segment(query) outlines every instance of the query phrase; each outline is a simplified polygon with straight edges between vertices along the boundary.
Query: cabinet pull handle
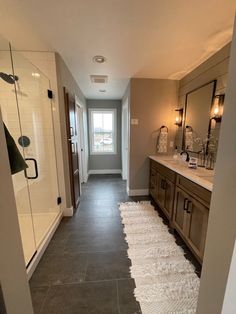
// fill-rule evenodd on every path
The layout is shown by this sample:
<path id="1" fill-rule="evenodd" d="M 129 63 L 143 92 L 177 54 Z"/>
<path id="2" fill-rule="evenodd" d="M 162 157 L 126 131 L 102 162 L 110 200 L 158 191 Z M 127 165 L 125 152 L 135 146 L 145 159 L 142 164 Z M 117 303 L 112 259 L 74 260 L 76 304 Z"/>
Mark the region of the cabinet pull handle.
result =
<path id="1" fill-rule="evenodd" d="M 166 190 L 166 181 L 163 179 L 161 179 L 161 188 L 164 190 Z"/>
<path id="2" fill-rule="evenodd" d="M 189 213 L 190 215 L 192 208 L 192 202 L 188 200 L 187 204 L 187 208 L 186 209 L 187 213 Z M 191 205 L 190 207 L 189 209 L 189 205 Z"/>
<path id="3" fill-rule="evenodd" d="M 165 180 L 163 180 L 163 189 L 166 190 L 167 188 L 167 181 Z"/>
<path id="4" fill-rule="evenodd" d="M 187 206 L 189 201 L 188 198 L 185 198 L 184 201 L 184 210 L 187 211 Z"/>

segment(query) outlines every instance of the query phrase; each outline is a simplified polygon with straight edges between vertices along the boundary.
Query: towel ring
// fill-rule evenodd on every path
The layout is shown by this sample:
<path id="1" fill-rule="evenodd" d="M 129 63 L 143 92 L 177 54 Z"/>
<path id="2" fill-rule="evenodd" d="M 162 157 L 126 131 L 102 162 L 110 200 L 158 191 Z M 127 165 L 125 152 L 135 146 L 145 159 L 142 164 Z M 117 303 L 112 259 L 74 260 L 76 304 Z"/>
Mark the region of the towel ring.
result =
<path id="1" fill-rule="evenodd" d="M 168 127 L 163 125 L 163 126 L 160 127 L 160 131 L 161 133 L 163 129 L 166 129 L 168 134 Z"/>
<path id="2" fill-rule="evenodd" d="M 186 131 L 191 132 L 193 132 L 193 128 L 190 126 L 188 125 L 185 127 Z"/>

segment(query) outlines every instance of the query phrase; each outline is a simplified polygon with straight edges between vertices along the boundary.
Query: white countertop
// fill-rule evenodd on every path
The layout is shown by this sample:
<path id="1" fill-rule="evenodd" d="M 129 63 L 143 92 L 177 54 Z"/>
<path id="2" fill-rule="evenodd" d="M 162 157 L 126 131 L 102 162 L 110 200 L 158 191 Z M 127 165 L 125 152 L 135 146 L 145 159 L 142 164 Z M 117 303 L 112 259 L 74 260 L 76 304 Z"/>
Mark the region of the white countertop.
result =
<path id="1" fill-rule="evenodd" d="M 188 163 L 185 161 L 173 159 L 173 156 L 157 155 L 151 155 L 153 156 L 149 156 L 149 158 L 163 165 L 177 173 L 185 177 L 195 183 L 212 192 L 213 188 L 214 171 L 205 169 L 206 168 L 199 167 L 195 169 L 188 168 Z"/>

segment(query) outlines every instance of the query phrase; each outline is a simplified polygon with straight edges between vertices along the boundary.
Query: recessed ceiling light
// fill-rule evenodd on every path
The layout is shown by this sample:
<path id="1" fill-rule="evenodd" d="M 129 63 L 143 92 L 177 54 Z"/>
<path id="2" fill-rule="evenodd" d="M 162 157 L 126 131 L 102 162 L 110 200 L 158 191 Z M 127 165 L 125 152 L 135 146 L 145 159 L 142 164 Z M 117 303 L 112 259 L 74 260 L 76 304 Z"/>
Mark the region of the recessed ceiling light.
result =
<path id="1" fill-rule="evenodd" d="M 103 93 L 107 91 L 104 89 L 98 89 L 100 90 L 98 91 Z"/>
<path id="2" fill-rule="evenodd" d="M 40 77 L 40 74 L 37 72 L 32 72 L 32 76 L 35 77 Z"/>
<path id="3" fill-rule="evenodd" d="M 93 57 L 93 61 L 97 63 L 101 63 L 99 64 L 106 62 L 106 58 L 105 57 L 100 55 L 97 55 Z"/>

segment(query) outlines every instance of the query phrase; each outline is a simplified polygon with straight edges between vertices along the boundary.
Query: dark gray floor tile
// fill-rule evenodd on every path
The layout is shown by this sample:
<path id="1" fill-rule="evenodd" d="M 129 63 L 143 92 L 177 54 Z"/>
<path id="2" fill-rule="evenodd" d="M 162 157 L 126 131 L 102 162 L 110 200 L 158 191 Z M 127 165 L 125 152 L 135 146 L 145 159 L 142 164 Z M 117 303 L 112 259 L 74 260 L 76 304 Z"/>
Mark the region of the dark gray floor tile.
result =
<path id="1" fill-rule="evenodd" d="M 78 213 L 78 217 L 82 219 L 85 218 L 97 217 L 99 218 L 120 217 L 120 213 L 119 213 L 118 209 L 110 207 L 110 206 L 95 207 L 95 209 L 92 205 L 91 207 L 83 208 L 80 209 Z"/>
<path id="2" fill-rule="evenodd" d="M 117 281 L 118 291 L 118 298 L 120 314 L 137 314 L 141 313 L 141 309 L 139 304 L 140 303 L 136 301 L 136 299 L 134 295 L 135 283 L 133 279 L 127 279 L 123 280 L 119 280 Z"/>
<path id="3" fill-rule="evenodd" d="M 114 252 L 96 253 L 92 253 L 88 254 L 88 261 L 86 274 L 85 281 L 93 281 L 104 280 L 124 278 L 130 278 L 130 274 L 129 267 L 131 266 L 131 262 L 127 256 L 127 251 L 112 251 Z"/>
<path id="4" fill-rule="evenodd" d="M 94 234 L 86 236 L 79 236 L 79 237 L 75 239 L 74 236 L 71 236 L 65 246 L 65 253 L 69 253 L 72 252 L 76 253 L 93 252 L 101 252 L 119 250 L 127 250 L 128 246 L 122 234 L 117 235 L 105 233 L 101 233 L 98 235 L 99 234 Z"/>
<path id="5" fill-rule="evenodd" d="M 46 298 L 47 293 L 49 289 L 49 287 L 48 286 L 44 286 L 42 287 L 32 287 L 31 290 L 32 303 L 33 303 L 34 314 L 39 314 L 43 304 Z"/>
<path id="6" fill-rule="evenodd" d="M 118 305 L 116 283 L 115 281 L 104 281 L 106 282 L 92 283 L 86 283 L 69 285 L 55 286 L 51 287 L 49 291 L 41 313 L 42 314 L 83 314 L 87 313 L 96 314 L 119 314 L 118 309 Z"/>
<path id="7" fill-rule="evenodd" d="M 30 285 L 33 287 L 48 285 L 54 285 L 66 283 L 73 283 L 80 282 L 84 281 L 85 277 L 86 270 L 87 264 L 87 257 L 83 254 L 75 254 L 66 254 L 58 255 L 50 254 L 43 256 L 43 257 L 39 264 L 30 281 Z"/>

